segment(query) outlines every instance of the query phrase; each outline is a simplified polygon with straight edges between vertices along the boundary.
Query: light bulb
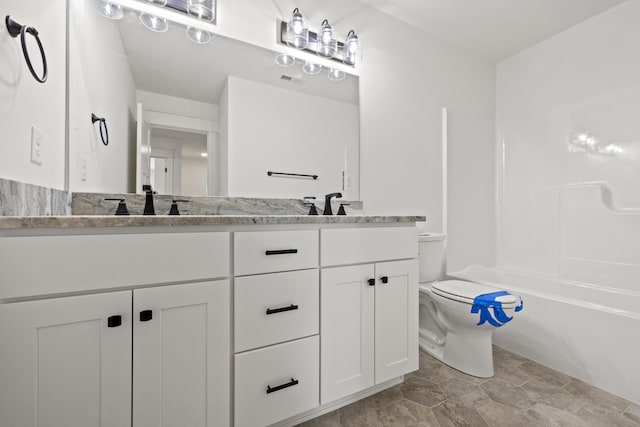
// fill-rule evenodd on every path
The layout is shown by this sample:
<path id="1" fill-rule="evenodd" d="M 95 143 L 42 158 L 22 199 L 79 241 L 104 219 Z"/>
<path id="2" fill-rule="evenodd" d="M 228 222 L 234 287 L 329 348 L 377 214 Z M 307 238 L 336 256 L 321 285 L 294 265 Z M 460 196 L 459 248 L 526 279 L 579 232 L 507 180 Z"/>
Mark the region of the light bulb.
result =
<path id="1" fill-rule="evenodd" d="M 207 31 L 190 26 L 188 26 L 186 30 L 187 37 L 194 42 L 198 44 L 206 44 L 210 42 L 214 38 L 213 34 Z"/>
<path id="2" fill-rule="evenodd" d="M 309 38 L 309 33 L 308 29 L 304 27 L 304 21 L 302 15 L 296 7 L 293 12 L 292 16 L 287 25 L 286 41 L 289 45 L 299 49 L 304 49 L 308 46 Z"/>
<path id="3" fill-rule="evenodd" d="M 110 19 L 117 20 L 122 19 L 124 15 L 124 11 L 122 6 L 110 3 L 110 2 L 102 0 L 93 0 L 92 3 L 95 9 L 103 16 Z"/>

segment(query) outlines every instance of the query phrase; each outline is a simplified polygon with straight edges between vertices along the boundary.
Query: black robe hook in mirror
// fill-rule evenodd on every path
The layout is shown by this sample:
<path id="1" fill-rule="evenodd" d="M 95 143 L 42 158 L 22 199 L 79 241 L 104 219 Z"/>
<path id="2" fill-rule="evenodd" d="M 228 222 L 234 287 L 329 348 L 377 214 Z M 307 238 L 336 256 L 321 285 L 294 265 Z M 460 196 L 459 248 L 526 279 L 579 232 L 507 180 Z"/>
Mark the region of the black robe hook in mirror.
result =
<path id="1" fill-rule="evenodd" d="M 100 132 L 101 140 L 106 147 L 109 143 L 109 136 L 105 118 L 100 118 L 96 116 L 96 115 L 92 113 L 91 118 L 92 123 L 100 122 L 99 129 L 100 127 Z"/>
<path id="2" fill-rule="evenodd" d="M 46 57 L 43 46 L 39 37 L 38 32 L 35 28 L 24 25 L 24 26 L 18 23 L 10 16 L 6 16 L 5 22 L 9 33 L 14 39 L 20 36 L 23 54 L 29 69 L 33 77 L 40 83 L 45 83 L 48 76 L 48 67 Z M 42 59 L 43 69 L 42 77 L 38 76 L 33 67 L 29 54 L 26 42 L 26 35 L 27 33 L 32 35 L 35 39 L 38 45 Z"/>

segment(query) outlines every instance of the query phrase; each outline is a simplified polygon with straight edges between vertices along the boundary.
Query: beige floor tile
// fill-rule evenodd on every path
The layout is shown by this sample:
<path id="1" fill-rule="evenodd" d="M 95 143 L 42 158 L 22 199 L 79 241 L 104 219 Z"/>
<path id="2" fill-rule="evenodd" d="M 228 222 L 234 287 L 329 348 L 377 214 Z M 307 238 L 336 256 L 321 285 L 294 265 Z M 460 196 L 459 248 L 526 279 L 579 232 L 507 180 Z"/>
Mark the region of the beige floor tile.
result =
<path id="1" fill-rule="evenodd" d="M 453 401 L 447 401 L 431 409 L 433 412 L 437 420 L 441 427 L 467 427 L 488 427 L 488 425 L 475 409 L 465 406 L 460 403 Z"/>
<path id="2" fill-rule="evenodd" d="M 605 391 L 594 387 L 584 382 L 577 379 L 571 379 L 571 381 L 563 388 L 585 403 L 592 406 L 596 406 L 607 409 L 613 412 L 623 412 L 631 405 L 628 401 Z"/>
<path id="3" fill-rule="evenodd" d="M 628 408 L 626 412 L 625 410 L 624 416 L 632 421 L 638 423 L 636 424 L 640 425 L 640 406 L 633 404 L 632 404 L 629 409 Z"/>
<path id="4" fill-rule="evenodd" d="M 556 386 L 563 386 L 567 384 L 571 381 L 571 377 L 549 368 L 532 361 L 527 361 L 519 366 L 519 369 L 524 372 L 530 377 Z"/>
<path id="5" fill-rule="evenodd" d="M 536 426 L 536 422 L 529 417 L 521 410 L 490 400 L 485 400 L 476 404 L 475 408 L 489 426 L 494 427 L 532 427 Z"/>
<path id="6" fill-rule="evenodd" d="M 500 381 L 490 381 L 480 386 L 486 392 L 490 399 L 496 402 L 519 409 L 527 409 L 533 406 L 536 402 L 530 398 L 526 392 L 520 388 L 508 383 Z"/>
<path id="7" fill-rule="evenodd" d="M 548 405 L 538 403 L 525 412 L 527 419 L 533 422 L 535 426 L 554 427 L 587 427 L 584 422 L 575 415 Z"/>
<path id="8" fill-rule="evenodd" d="M 439 384 L 440 388 L 447 398 L 464 404 L 472 407 L 474 402 L 480 399 L 487 399 L 488 397 L 486 393 L 477 385 L 458 378 L 452 378 Z"/>
<path id="9" fill-rule="evenodd" d="M 440 427 L 431 409 L 411 401 L 405 399 L 401 399 L 385 407 L 383 413 L 380 417 L 381 424 L 386 427 Z"/>
<path id="10" fill-rule="evenodd" d="M 584 403 L 578 399 L 572 394 L 561 388 L 539 380 L 532 380 L 521 387 L 530 397 L 535 402 L 540 403 L 573 413 L 582 407 Z"/>
<path id="11" fill-rule="evenodd" d="M 516 386 L 521 386 L 532 379 L 524 371 L 520 370 L 519 366 L 515 364 L 504 364 L 494 363 L 494 370 L 495 374 L 494 379 L 498 379 Z"/>
<path id="12" fill-rule="evenodd" d="M 341 427 L 339 415 L 339 411 L 334 411 L 327 414 L 321 416 L 309 421 L 299 425 L 299 426 L 304 427 Z"/>
<path id="13" fill-rule="evenodd" d="M 432 407 L 446 400 L 446 396 L 437 385 L 416 377 L 414 377 L 405 381 L 400 388 L 404 398 L 412 401 L 427 407 Z"/>
<path id="14" fill-rule="evenodd" d="M 585 406 L 575 413 L 577 417 L 584 421 L 584 423 L 590 427 L 637 427 L 639 424 L 631 420 L 623 415 L 617 414 L 598 406 Z"/>

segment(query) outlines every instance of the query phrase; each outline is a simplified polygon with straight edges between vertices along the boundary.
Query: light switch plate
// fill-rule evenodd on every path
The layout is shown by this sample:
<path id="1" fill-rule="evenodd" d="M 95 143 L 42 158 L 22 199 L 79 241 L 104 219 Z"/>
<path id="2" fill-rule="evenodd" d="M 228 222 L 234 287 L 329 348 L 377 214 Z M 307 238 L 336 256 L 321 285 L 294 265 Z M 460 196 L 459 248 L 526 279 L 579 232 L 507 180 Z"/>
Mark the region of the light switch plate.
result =
<path id="1" fill-rule="evenodd" d="M 87 179 L 87 162 L 86 158 L 81 157 L 80 160 L 80 177 L 81 181 L 86 181 Z"/>
<path id="2" fill-rule="evenodd" d="M 31 138 L 31 162 L 35 164 L 42 165 L 42 150 L 43 146 L 44 138 L 43 132 L 32 125 L 31 131 L 32 129 Z"/>

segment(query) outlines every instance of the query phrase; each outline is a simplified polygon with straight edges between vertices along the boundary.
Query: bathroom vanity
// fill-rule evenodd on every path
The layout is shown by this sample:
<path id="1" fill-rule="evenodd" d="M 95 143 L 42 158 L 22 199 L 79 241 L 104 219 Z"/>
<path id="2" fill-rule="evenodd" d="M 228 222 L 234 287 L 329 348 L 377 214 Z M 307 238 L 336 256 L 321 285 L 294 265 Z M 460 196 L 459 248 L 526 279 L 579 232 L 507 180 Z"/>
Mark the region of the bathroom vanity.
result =
<path id="1" fill-rule="evenodd" d="M 168 425 L 203 426 L 234 426 L 293 425 L 401 382 L 404 374 L 418 369 L 418 279 L 416 222 L 424 217 L 378 217 L 238 216 L 130 217 L 70 216 L 62 217 L 0 217 L 0 426 L 37 426 L 42 419 L 51 425 L 151 426 Z"/>

